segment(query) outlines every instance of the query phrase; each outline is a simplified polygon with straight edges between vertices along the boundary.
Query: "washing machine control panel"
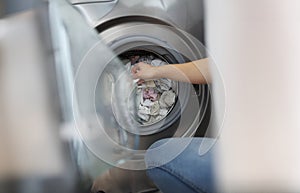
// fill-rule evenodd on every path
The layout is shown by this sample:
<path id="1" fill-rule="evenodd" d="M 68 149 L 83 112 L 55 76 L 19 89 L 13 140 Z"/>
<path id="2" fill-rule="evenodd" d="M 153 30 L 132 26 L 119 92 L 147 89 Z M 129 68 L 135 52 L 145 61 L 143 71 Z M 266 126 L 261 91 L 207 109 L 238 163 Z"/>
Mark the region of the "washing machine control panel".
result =
<path id="1" fill-rule="evenodd" d="M 107 2 L 111 2 L 116 0 L 68 0 L 72 3 L 70 4 L 79 4 L 92 3 L 96 3 Z"/>

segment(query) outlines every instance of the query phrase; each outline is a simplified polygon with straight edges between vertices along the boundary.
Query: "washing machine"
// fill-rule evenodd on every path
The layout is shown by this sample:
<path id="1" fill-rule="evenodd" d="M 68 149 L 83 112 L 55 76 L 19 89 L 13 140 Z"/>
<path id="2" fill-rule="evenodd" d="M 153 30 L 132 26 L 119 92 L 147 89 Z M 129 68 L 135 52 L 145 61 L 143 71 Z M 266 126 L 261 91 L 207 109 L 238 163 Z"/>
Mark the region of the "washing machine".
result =
<path id="1" fill-rule="evenodd" d="M 136 100 L 134 92 L 136 87 L 133 83 L 132 79 L 125 66 L 129 63 L 133 65 L 140 60 L 132 61 L 132 58 L 148 58 L 161 61 L 165 64 L 183 63 L 206 57 L 204 42 L 203 17 L 203 8 L 202 1 L 196 0 L 153 0 L 149 1 L 139 0 L 69 0 L 69 4 L 54 0 L 60 9 L 59 14 L 63 22 L 56 22 L 56 28 L 64 32 L 54 37 L 61 49 L 60 60 L 61 65 L 58 65 L 59 77 L 64 83 L 61 87 L 66 117 L 74 126 L 80 139 L 72 143 L 77 163 L 83 176 L 88 176 L 93 182 L 109 168 L 120 168 L 128 172 L 137 171 L 145 172 L 146 167 L 144 161 L 145 150 L 156 141 L 164 138 L 202 136 L 205 134 L 208 125 L 210 113 L 210 97 L 208 85 L 197 85 L 181 82 L 172 82 L 172 87 L 176 95 L 175 102 L 162 119 L 148 124 L 143 124 L 135 119 L 130 110 L 130 104 Z M 124 181 L 129 180 L 126 173 L 121 171 Z M 129 176 L 136 179 L 141 178 L 141 174 Z M 142 192 L 142 190 L 131 191 L 134 192 Z M 133 181 L 127 183 L 137 184 Z"/>
<path id="2" fill-rule="evenodd" d="M 72 4 L 84 17 L 89 24 L 98 31 L 99 36 L 114 53 L 124 59 L 136 56 L 152 56 L 160 59 L 168 63 L 181 63 L 205 57 L 204 36 L 204 21 L 203 0 L 186 0 L 182 1 L 170 0 L 154 0 L 150 1 L 136 0 L 69 0 Z M 209 97 L 207 85 L 193 86 L 178 82 L 181 105 L 183 106 L 199 103 L 200 117 L 206 113 Z M 167 116 L 167 120 L 163 126 L 158 126 L 152 125 L 151 128 L 145 128 L 148 132 L 143 133 L 151 134 L 156 131 L 162 131 L 173 126 L 183 112 L 176 112 L 181 110 L 176 105 L 172 112 Z M 184 131 L 177 131 L 176 136 L 191 136 L 195 134 L 195 129 L 191 127 L 199 127 L 199 122 Z M 198 101 L 195 103 L 189 97 L 194 94 L 198 96 Z M 198 133 L 204 134 L 206 125 L 198 129 Z M 189 119 L 185 122 L 193 122 L 192 120 L 197 118 L 189 115 Z M 191 111 L 186 113 L 192 115 Z"/>

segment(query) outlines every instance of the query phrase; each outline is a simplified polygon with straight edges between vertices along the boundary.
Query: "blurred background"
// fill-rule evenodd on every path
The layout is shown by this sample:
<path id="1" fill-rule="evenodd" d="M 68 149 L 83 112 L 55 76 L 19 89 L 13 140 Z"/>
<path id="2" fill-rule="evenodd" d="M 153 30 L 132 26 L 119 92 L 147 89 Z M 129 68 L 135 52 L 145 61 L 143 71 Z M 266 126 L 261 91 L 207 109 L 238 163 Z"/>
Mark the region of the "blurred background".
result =
<path id="1" fill-rule="evenodd" d="M 82 192 L 82 190 L 74 162 L 72 160 L 70 152 L 69 145 L 66 140 L 62 140 L 60 132 L 63 119 L 57 86 L 57 81 L 55 73 L 54 52 L 50 35 L 48 3 L 45 1 L 0 1 L 0 18 L 0 74 L 1 80 L 0 87 L 1 93 L 0 102 L 1 106 L 0 115 L 1 119 L 0 134 L 1 147 L 0 154 L 0 192 Z"/>
<path id="2" fill-rule="evenodd" d="M 242 1 L 230 0 L 226 1 L 212 0 L 207 1 L 193 0 L 49 0 L 0 0 L 0 193 L 95 192 L 105 189 L 114 193 L 132 193 L 160 192 L 145 174 L 144 154 L 147 148 L 158 139 L 178 137 L 208 137 L 218 140 L 219 150 L 214 162 L 220 192 L 299 192 L 300 166 L 299 77 L 300 49 L 300 0 L 279 1 L 263 0 Z M 176 103 L 162 120 L 145 126 L 133 120 L 128 108 L 136 98 L 131 97 L 133 87 L 131 77 L 125 67 L 126 63 L 136 63 L 131 59 L 137 56 L 160 59 L 166 63 L 181 63 L 207 57 L 211 58 L 212 85 L 197 85 L 175 82 Z M 174 156 L 185 148 L 179 149 Z"/>
<path id="3" fill-rule="evenodd" d="M 128 0 L 94 1 L 68 1 L 62 0 L 36 1 L 1 1 L 0 40 L 0 93 L 0 118 L 1 122 L 0 135 L 0 192 L 96 192 L 102 188 L 109 192 L 155 192 L 159 191 L 145 174 L 144 154 L 147 148 L 156 141 L 163 138 L 176 137 L 204 136 L 208 128 L 210 113 L 210 95 L 208 85 L 195 85 L 177 82 L 172 84 L 177 101 L 165 118 L 152 124 L 144 125 L 134 122 L 128 109 L 128 102 L 136 100 L 132 95 L 132 78 L 124 66 L 133 57 L 158 59 L 166 63 L 181 63 L 205 57 L 203 20 L 203 1 L 191 1 L 186 4 L 181 1 L 156 1 L 150 2 Z"/>

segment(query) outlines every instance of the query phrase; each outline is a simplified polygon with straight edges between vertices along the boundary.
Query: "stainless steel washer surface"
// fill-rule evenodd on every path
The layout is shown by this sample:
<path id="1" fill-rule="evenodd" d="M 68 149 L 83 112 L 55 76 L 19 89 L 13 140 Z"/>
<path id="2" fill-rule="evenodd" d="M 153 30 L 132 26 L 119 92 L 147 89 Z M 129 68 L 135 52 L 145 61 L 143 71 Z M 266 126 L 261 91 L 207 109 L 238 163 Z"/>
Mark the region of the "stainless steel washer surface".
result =
<path id="1" fill-rule="evenodd" d="M 191 34 L 203 43 L 204 41 L 204 11 L 203 0 L 153 0 L 149 1 L 141 0 L 69 0 L 80 12 L 86 19 L 92 27 L 96 28 L 100 31 L 102 31 L 118 24 L 130 22 L 140 22 L 151 23 L 166 24 L 183 30 Z"/>

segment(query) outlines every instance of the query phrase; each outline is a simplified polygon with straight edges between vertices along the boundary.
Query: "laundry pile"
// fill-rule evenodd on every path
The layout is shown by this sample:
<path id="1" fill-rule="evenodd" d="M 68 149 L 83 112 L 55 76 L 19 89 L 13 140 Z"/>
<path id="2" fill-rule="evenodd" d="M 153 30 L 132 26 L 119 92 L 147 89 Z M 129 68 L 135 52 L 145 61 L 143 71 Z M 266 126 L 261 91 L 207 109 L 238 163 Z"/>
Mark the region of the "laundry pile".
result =
<path id="1" fill-rule="evenodd" d="M 174 105 L 176 100 L 175 88 L 173 88 L 176 84 L 172 81 L 164 78 L 162 79 L 146 81 L 137 81 L 136 97 L 137 99 L 136 103 L 138 120 L 142 125 L 149 125 L 157 122 L 165 118 Z M 135 63 L 142 62 L 150 64 L 156 66 L 166 65 L 167 63 L 151 55 L 149 56 L 137 56 L 131 57 L 129 62 L 127 62 L 126 66 L 129 71 Z"/>

